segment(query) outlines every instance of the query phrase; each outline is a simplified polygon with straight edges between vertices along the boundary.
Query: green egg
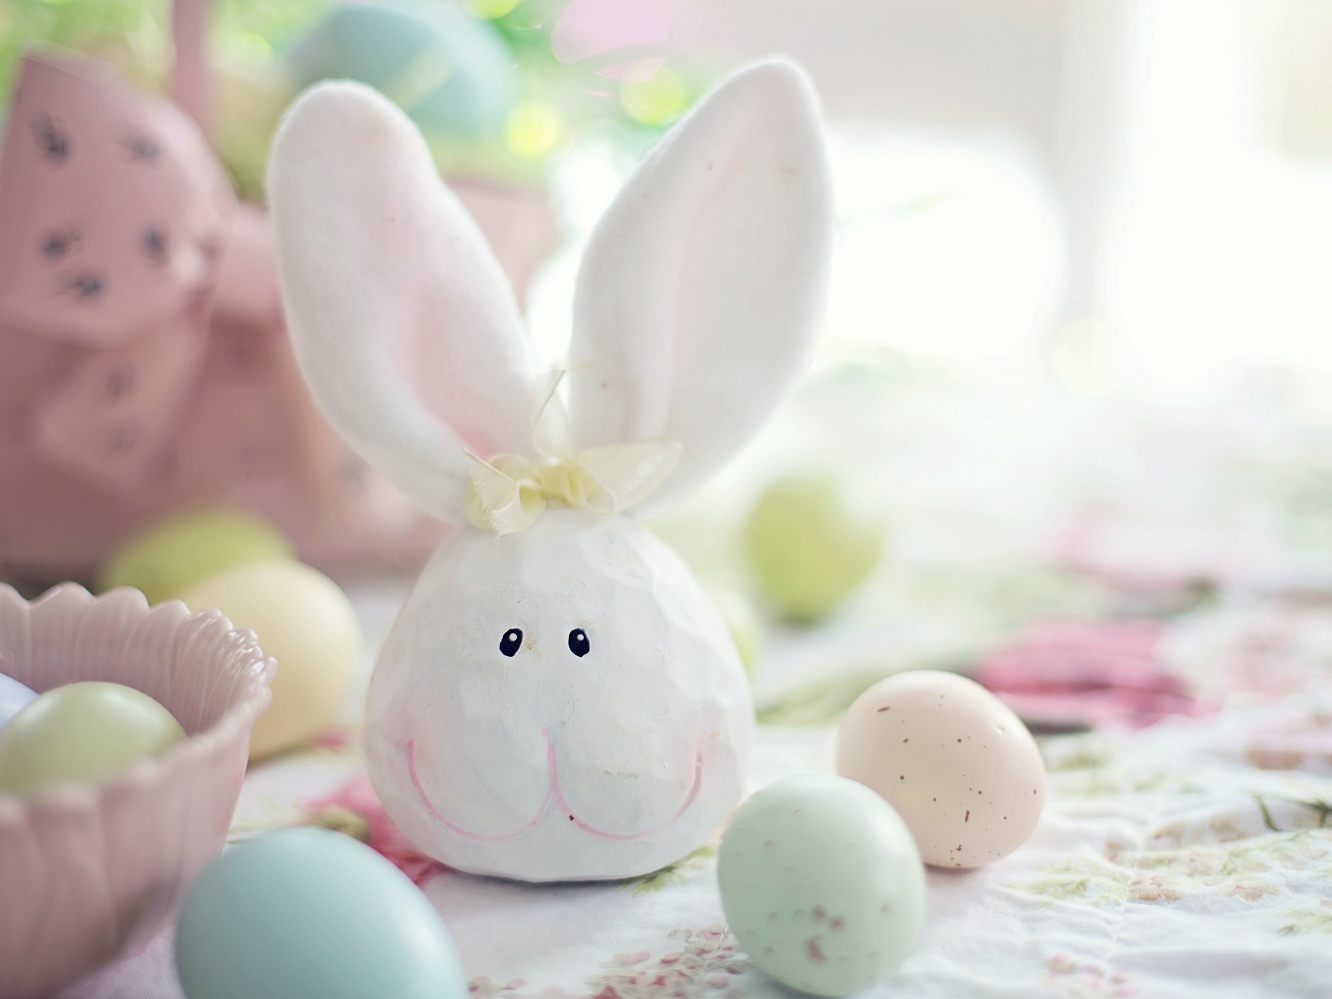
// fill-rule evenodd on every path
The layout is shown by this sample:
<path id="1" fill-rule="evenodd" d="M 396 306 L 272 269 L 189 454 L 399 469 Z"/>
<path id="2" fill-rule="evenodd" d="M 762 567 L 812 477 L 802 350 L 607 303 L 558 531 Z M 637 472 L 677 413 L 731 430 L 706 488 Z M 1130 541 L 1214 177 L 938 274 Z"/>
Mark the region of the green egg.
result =
<path id="1" fill-rule="evenodd" d="M 765 489 L 751 513 L 745 531 L 745 550 L 756 589 L 782 616 L 797 622 L 812 623 L 830 614 L 864 581 L 879 560 L 885 533 L 881 520 L 853 504 L 848 488 L 837 475 L 826 473 L 801 473 L 778 479 Z"/>
<path id="2" fill-rule="evenodd" d="M 236 511 L 212 510 L 181 514 L 152 526 L 128 542 L 105 566 L 99 580 L 100 591 L 124 585 L 139 589 L 152 605 L 177 597 L 191 586 L 225 569 L 262 560 L 292 558 L 292 550 L 285 538 L 269 523 L 252 515 Z"/>
<path id="3" fill-rule="evenodd" d="M 846 996 L 871 986 L 892 974 L 912 951 L 923 923 L 926 887 L 923 865 L 910 833 L 895 811 L 881 797 L 855 781 L 829 774 L 805 774 L 782 779 L 755 794 L 739 808 L 724 834 L 718 856 L 717 874 L 723 908 L 730 928 L 757 968 L 787 986 L 819 996 Z"/>
<path id="4" fill-rule="evenodd" d="M 0 729 L 0 793 L 27 794 L 60 784 L 94 783 L 114 776 L 139 760 L 159 754 L 185 738 L 184 731 L 168 710 L 148 695 L 127 686 L 104 682 L 80 682 L 55 688 L 37 697 Z"/>

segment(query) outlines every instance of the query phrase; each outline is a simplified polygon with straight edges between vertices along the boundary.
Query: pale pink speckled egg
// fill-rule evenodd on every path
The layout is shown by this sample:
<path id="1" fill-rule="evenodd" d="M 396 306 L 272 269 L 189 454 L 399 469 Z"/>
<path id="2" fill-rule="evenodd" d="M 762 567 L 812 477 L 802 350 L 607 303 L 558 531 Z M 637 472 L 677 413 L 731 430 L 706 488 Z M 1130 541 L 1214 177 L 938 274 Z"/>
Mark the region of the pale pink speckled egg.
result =
<path id="1" fill-rule="evenodd" d="M 1045 799 L 1045 771 L 1040 752 L 1029 731 L 1012 711 L 977 683 L 954 673 L 926 670 L 901 673 L 884 679 L 861 695 L 851 706 L 838 729 L 837 772 L 875 790 L 896 809 L 912 833 L 923 860 L 929 865 L 958 868 L 979 867 L 1009 854 L 1029 838 L 1039 819 Z"/>

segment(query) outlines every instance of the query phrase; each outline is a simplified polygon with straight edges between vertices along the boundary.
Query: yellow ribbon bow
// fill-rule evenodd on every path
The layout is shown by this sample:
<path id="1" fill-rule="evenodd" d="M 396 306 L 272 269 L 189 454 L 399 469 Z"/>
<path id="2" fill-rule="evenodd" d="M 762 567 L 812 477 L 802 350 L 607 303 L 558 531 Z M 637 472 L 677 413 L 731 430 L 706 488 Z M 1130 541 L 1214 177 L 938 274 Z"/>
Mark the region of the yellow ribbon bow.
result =
<path id="1" fill-rule="evenodd" d="M 487 460 L 469 452 L 470 472 L 466 495 L 466 513 L 472 526 L 503 536 L 523 530 L 536 521 L 551 500 L 601 514 L 617 513 L 631 507 L 659 487 L 676 465 L 683 447 L 677 440 L 661 439 L 642 442 L 595 447 L 541 463 L 522 455 L 502 454 Z"/>

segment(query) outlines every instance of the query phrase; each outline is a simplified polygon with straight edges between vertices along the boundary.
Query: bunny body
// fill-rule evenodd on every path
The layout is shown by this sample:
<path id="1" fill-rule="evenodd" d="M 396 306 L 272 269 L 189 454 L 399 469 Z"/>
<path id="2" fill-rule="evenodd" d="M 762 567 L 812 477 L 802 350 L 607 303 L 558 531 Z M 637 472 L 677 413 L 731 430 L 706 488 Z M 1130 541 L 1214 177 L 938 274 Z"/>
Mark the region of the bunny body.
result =
<path id="1" fill-rule="evenodd" d="M 505 537 L 462 531 L 432 558 L 389 636 L 376 668 L 368 699 L 366 737 L 370 775 L 395 822 L 413 843 L 454 868 L 529 880 L 577 880 L 648 873 L 689 852 L 717 827 L 742 790 L 753 716 L 747 681 L 719 614 L 674 551 L 630 518 L 553 508 L 528 530 Z M 500 645 L 516 631 L 523 636 L 511 656 Z M 573 644 L 569 637 L 581 630 L 587 641 Z"/>
<path id="2" fill-rule="evenodd" d="M 319 407 L 351 446 L 432 514 L 468 523 L 429 561 L 381 653 L 369 691 L 365 741 L 371 779 L 391 819 L 422 852 L 464 871 L 535 881 L 615 879 L 642 874 L 677 860 L 706 841 L 741 795 L 753 721 L 744 673 L 719 614 L 678 557 L 633 518 L 691 493 L 750 437 L 779 402 L 809 353 L 826 283 L 832 212 L 813 96 L 800 70 L 782 61 L 747 68 L 718 87 L 658 144 L 608 210 L 586 249 L 575 300 L 573 333 L 563 380 L 539 387 L 516 304 L 474 223 L 437 177 L 423 140 L 401 112 L 365 86 L 323 83 L 297 101 L 275 139 L 269 187 L 288 324 L 301 368 Z"/>

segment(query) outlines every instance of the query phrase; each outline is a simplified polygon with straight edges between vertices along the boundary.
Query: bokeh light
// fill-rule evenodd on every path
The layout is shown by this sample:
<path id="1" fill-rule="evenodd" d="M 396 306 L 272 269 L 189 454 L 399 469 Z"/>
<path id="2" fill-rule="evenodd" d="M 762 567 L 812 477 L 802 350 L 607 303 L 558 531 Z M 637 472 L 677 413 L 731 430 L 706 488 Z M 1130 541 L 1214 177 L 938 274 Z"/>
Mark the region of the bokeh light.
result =
<path id="1" fill-rule="evenodd" d="M 549 105 L 536 101 L 525 101 L 516 105 L 507 117 L 504 128 L 505 143 L 514 154 L 527 159 L 539 159 L 551 151 L 558 143 L 563 133 L 563 122 L 558 112 Z"/>
<path id="2" fill-rule="evenodd" d="M 497 19 L 510 13 L 517 7 L 520 0 L 466 0 L 466 6 L 474 13 L 481 17 L 489 19 Z"/>
<path id="3" fill-rule="evenodd" d="M 688 90 L 680 75 L 667 67 L 663 67 L 649 80 L 640 82 L 626 81 L 620 86 L 620 100 L 625 112 L 635 120 L 651 125 L 662 125 L 674 119 L 686 108 L 688 101 Z"/>

